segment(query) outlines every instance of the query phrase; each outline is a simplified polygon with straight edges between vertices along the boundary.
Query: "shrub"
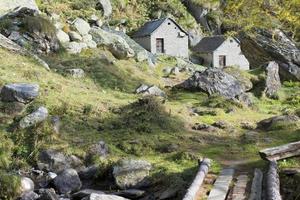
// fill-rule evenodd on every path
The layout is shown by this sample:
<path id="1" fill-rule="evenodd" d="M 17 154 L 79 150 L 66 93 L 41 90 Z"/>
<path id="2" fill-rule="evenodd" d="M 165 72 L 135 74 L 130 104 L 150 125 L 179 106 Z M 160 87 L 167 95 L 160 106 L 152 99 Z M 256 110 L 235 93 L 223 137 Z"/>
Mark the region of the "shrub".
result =
<path id="1" fill-rule="evenodd" d="M 219 95 L 211 95 L 207 100 L 203 102 L 203 106 L 206 106 L 212 108 L 220 108 L 226 111 L 226 112 L 236 108 L 242 108 L 243 106 L 242 104 L 236 101 L 227 99 L 226 98 Z"/>
<path id="2" fill-rule="evenodd" d="M 19 190 L 20 186 L 20 179 L 18 176 L 11 174 L 7 173 L 6 171 L 0 170 L 0 199 L 3 200 L 12 200 L 16 199 L 20 192 Z"/>

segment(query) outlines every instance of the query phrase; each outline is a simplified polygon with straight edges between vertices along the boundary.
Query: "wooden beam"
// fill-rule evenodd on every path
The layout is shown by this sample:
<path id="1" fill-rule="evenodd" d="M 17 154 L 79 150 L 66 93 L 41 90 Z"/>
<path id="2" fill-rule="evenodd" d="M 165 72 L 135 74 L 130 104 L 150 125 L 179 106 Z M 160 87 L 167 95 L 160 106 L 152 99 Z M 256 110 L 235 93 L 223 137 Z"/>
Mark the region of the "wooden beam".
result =
<path id="1" fill-rule="evenodd" d="M 249 200 L 261 200 L 262 198 L 262 186 L 263 178 L 263 174 L 261 170 L 256 168 L 254 172 L 254 175 L 251 188 L 251 192 L 250 195 Z"/>
<path id="2" fill-rule="evenodd" d="M 279 176 L 277 170 L 277 162 L 275 161 L 270 161 L 269 166 L 269 168 L 267 174 L 267 179 L 266 192 L 267 196 L 266 200 L 282 200 L 280 193 L 280 183 Z"/>
<path id="3" fill-rule="evenodd" d="M 266 160 L 273 161 L 279 160 L 300 155 L 300 141 L 292 143 L 276 147 L 270 148 L 265 149 L 260 151 L 259 153 L 261 157 L 262 158 Z"/>
<path id="4" fill-rule="evenodd" d="M 234 186 L 233 189 L 232 196 L 232 200 L 246 200 L 246 192 L 248 180 L 248 175 L 244 174 L 245 175 L 240 175 L 237 177 L 237 181 Z"/>
<path id="5" fill-rule="evenodd" d="M 204 160 L 200 162 L 200 166 L 197 174 L 193 182 L 189 188 L 186 194 L 183 199 L 184 200 L 196 200 L 196 196 L 209 170 L 211 160 L 206 158 Z"/>

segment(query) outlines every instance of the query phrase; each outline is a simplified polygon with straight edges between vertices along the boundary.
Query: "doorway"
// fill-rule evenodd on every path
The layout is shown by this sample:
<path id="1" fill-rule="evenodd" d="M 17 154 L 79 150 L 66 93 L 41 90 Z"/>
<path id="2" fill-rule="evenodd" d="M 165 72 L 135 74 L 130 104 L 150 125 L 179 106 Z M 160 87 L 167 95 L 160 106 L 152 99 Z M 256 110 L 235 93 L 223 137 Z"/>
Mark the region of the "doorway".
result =
<path id="1" fill-rule="evenodd" d="M 164 53 L 164 39 L 162 38 L 157 38 L 156 41 L 156 53 Z"/>
<path id="2" fill-rule="evenodd" d="M 220 57 L 219 55 L 219 67 L 224 68 L 222 67 L 226 67 L 226 56 L 225 55 L 221 55 Z"/>

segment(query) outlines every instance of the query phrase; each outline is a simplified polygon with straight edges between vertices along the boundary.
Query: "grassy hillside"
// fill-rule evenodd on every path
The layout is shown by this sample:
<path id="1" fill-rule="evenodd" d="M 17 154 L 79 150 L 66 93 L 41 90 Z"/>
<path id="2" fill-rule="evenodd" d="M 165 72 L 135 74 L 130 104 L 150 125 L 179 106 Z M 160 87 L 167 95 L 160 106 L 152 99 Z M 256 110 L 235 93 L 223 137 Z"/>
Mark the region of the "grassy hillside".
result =
<path id="1" fill-rule="evenodd" d="M 36 157 L 40 149 L 53 148 L 84 158 L 87 148 L 99 140 L 103 140 L 110 146 L 111 156 L 105 163 L 106 168 L 122 157 L 135 157 L 145 159 L 151 162 L 154 166 L 152 177 L 160 188 L 165 188 L 173 181 L 187 186 L 196 170 L 196 159 L 202 157 L 208 157 L 214 159 L 212 173 L 218 172 L 220 166 L 232 161 L 247 160 L 249 167 L 263 164 L 256 151 L 264 147 L 282 144 L 300 139 L 299 125 L 274 127 L 271 131 L 260 132 L 256 140 L 245 140 L 244 133 L 248 131 L 241 127 L 241 122 L 255 123 L 263 119 L 286 112 L 294 111 L 299 105 L 299 94 L 300 85 L 296 83 L 286 83 L 279 94 L 281 100 L 275 100 L 253 97 L 255 104 L 254 108 L 247 108 L 215 96 L 209 98 L 206 94 L 199 92 L 170 91 L 166 90 L 169 99 L 163 104 L 160 99 L 147 98 L 139 101 L 140 96 L 134 94 L 134 89 L 141 83 L 155 84 L 164 87 L 161 71 L 163 67 L 175 64 L 175 60 L 162 58 L 156 70 L 147 69 L 144 65 L 131 60 L 110 62 L 98 55 L 104 54 L 109 59 L 114 59 L 109 53 L 100 49 L 96 51 L 85 51 L 79 56 L 72 56 L 62 54 L 44 58 L 51 64 L 52 71 L 47 71 L 28 58 L 0 49 L 0 60 L 6 59 L 0 68 L 0 87 L 6 83 L 19 82 L 39 83 L 41 90 L 41 94 L 27 109 L 23 115 L 42 105 L 48 108 L 51 116 L 59 115 L 63 121 L 59 136 L 49 129 L 50 121 L 28 130 L 10 132 L 11 123 L 19 121 L 21 115 L 14 118 L 1 114 L 0 119 L 1 140 L 8 144 L 2 147 L 7 150 L 5 154 L 0 154 L 1 169 L 13 169 L 26 168 L 35 163 Z M 220 120 L 230 123 L 231 128 L 211 133 L 191 130 L 195 122 L 211 124 Z M 64 74 L 65 69 L 81 66 L 87 74 L 84 79 L 75 79 Z M 194 107 L 200 110 L 213 110 L 213 114 L 208 111 L 198 116 L 194 115 L 189 110 Z M 242 72 L 246 77 L 254 79 L 258 77 L 255 72 Z M 95 161 L 103 165 L 103 161 Z M 169 150 L 170 145 L 175 148 Z"/>

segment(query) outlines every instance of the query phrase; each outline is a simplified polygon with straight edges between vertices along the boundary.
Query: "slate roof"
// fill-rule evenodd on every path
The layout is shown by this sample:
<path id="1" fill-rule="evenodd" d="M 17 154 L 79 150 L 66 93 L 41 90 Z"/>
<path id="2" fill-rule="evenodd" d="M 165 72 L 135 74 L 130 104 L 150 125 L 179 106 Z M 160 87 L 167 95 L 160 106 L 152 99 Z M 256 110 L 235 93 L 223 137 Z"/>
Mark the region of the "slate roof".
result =
<path id="1" fill-rule="evenodd" d="M 225 36 L 221 35 L 217 36 L 207 37 L 205 37 L 194 47 L 192 49 L 193 51 L 198 52 L 209 53 L 214 51 L 220 47 L 226 39 Z"/>
<path id="2" fill-rule="evenodd" d="M 158 28 L 167 20 L 169 19 L 170 20 L 183 32 L 188 35 L 186 31 L 181 28 L 173 19 L 169 18 L 161 18 L 163 19 L 159 19 L 148 22 L 143 25 L 138 31 L 134 33 L 133 37 L 137 38 L 138 37 L 142 37 L 149 36 Z"/>

